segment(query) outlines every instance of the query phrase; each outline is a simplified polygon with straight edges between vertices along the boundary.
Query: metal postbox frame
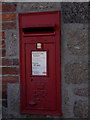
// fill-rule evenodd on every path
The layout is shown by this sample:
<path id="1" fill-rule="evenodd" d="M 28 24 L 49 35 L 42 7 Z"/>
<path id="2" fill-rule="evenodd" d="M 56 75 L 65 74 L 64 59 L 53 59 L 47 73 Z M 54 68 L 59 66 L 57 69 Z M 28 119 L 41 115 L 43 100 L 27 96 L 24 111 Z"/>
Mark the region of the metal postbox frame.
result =
<path id="1" fill-rule="evenodd" d="M 61 56 L 60 41 L 60 33 L 61 29 L 60 20 L 60 11 L 48 11 L 50 12 L 45 12 L 27 13 L 20 13 L 19 16 L 19 29 L 20 47 L 20 102 L 20 107 L 21 113 L 36 114 L 41 114 L 58 115 L 62 115 L 61 108 L 61 61 L 60 54 Z M 26 52 L 29 51 L 29 44 L 36 44 L 38 40 L 39 43 L 53 43 L 55 44 L 55 57 L 56 55 L 55 62 L 56 62 L 55 65 L 56 74 L 55 72 L 56 84 L 56 103 L 55 102 L 56 107 L 55 110 L 51 109 L 52 110 L 45 109 L 47 110 L 39 109 L 30 109 L 29 105 L 27 103 L 26 97 L 27 99 L 26 91 L 28 91 L 27 84 L 28 83 L 26 79 L 27 79 L 27 75 L 25 75 L 29 73 L 26 73 L 27 69 L 26 64 L 28 56 Z M 39 23 L 40 24 L 35 23 L 36 20 L 34 18 L 34 22 L 32 21 L 33 17 L 31 19 L 31 23 L 29 23 L 30 19 L 29 17 L 32 16 L 37 17 L 37 21 L 43 17 L 45 16 L 49 17 L 47 16 L 51 15 L 50 21 L 47 18 L 41 25 L 39 21 Z M 43 28 L 46 29 L 48 28 L 49 29 L 48 32 L 44 30 L 44 33 L 38 33 L 41 32 Z M 43 39 L 43 42 L 42 41 L 41 39 L 38 39 L 42 36 L 45 36 L 45 39 Z M 47 62 L 49 57 L 48 50 L 47 51 Z M 45 49 L 41 49 L 37 51 L 45 51 Z M 47 76 L 40 76 L 43 78 L 47 77 L 49 74 L 49 72 Z M 40 32 L 36 33 L 37 28 L 39 28 L 39 27 L 41 28 L 37 30 Z M 30 28 L 29 32 L 27 28 Z M 30 64 L 32 63 L 28 62 L 30 66 Z M 52 29 L 52 32 L 49 31 Z M 37 40 L 37 41 L 34 38 L 34 36 Z M 53 19 L 52 21 L 51 19 L 52 17 Z M 29 20 L 28 22 L 25 20 Z M 29 33 L 30 31 L 31 33 L 30 35 Z M 46 65 L 48 66 L 48 65 L 50 62 Z M 35 30 L 33 29 L 34 27 L 35 29 Z M 34 51 L 34 49 L 31 50 Z M 48 23 L 43 23 L 46 22 Z M 37 77 L 39 76 L 34 76 Z M 32 37 L 32 41 L 31 39 Z M 50 41 L 49 39 L 50 37 Z M 28 47 L 25 47 L 26 46 Z M 52 89 L 53 91 L 53 88 Z"/>

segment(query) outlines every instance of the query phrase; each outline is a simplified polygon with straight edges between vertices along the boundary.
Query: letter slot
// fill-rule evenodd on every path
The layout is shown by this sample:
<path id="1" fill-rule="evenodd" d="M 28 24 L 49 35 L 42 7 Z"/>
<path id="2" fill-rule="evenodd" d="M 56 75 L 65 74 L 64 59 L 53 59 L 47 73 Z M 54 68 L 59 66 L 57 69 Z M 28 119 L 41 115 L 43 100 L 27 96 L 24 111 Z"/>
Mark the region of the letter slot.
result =
<path id="1" fill-rule="evenodd" d="M 55 27 L 53 26 L 40 26 L 42 27 L 38 26 L 39 27 L 32 26 L 34 27 L 23 28 L 23 35 L 26 36 L 39 36 L 44 35 L 42 36 L 49 35 L 55 35 Z"/>

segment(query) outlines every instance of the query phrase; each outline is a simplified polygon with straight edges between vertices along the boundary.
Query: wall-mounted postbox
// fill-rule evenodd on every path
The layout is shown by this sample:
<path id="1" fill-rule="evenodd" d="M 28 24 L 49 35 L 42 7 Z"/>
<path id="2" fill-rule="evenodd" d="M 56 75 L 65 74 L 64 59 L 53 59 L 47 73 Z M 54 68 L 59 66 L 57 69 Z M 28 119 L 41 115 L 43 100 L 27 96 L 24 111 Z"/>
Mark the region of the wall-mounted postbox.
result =
<path id="1" fill-rule="evenodd" d="M 20 101 L 21 107 L 20 105 L 22 114 L 23 113 L 36 114 L 42 114 L 57 115 L 61 115 L 61 69 L 60 62 L 61 64 L 60 57 L 60 12 L 58 11 L 49 11 L 51 12 L 47 12 L 27 13 L 23 13 L 19 14 L 19 19 L 20 47 L 20 93 L 21 103 Z"/>

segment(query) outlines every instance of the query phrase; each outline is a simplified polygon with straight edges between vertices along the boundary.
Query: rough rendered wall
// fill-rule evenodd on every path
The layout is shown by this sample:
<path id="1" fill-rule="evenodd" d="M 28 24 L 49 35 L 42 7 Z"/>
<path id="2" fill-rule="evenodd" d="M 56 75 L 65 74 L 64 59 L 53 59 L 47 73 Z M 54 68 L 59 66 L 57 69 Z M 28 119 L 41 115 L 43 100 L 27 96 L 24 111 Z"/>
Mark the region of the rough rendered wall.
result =
<path id="1" fill-rule="evenodd" d="M 19 77 L 19 41 L 18 20 L 18 13 L 27 12 L 51 11 L 56 10 L 60 10 L 61 12 L 61 51 L 62 81 L 62 111 L 63 115 L 62 118 L 87 118 L 88 116 L 88 20 L 87 22 L 88 14 L 88 3 L 53 3 L 49 2 L 43 3 L 38 2 L 38 3 L 21 3 L 17 2 L 19 3 L 3 3 L 2 10 L 3 14 L 2 15 L 3 23 L 2 25 L 3 29 L 2 34 L 0 31 L 0 51 L 2 46 L 2 51 L 3 71 L 3 101 L 3 118 L 26 118 L 35 117 L 39 118 L 42 117 L 47 118 L 45 117 L 50 117 L 54 118 L 59 116 L 38 115 L 21 115 L 19 109 L 19 105 L 20 101 L 19 97 L 20 93 L 19 88 L 20 90 Z M 1 33 L 2 35 L 2 40 L 1 37 Z"/>

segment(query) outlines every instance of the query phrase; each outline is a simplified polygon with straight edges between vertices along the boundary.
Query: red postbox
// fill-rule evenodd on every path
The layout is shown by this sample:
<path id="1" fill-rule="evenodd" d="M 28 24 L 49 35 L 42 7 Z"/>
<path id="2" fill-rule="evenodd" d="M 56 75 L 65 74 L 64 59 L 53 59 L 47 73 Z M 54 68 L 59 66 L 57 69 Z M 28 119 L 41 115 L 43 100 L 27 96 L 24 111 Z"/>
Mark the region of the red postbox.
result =
<path id="1" fill-rule="evenodd" d="M 22 113 L 35 114 L 42 114 L 57 115 L 61 115 L 61 73 L 60 46 L 60 12 L 58 11 L 50 11 L 48 12 L 26 13 L 20 13 L 19 16 L 19 21 L 20 49 L 20 96 L 21 100 L 20 104 L 21 111 Z"/>

